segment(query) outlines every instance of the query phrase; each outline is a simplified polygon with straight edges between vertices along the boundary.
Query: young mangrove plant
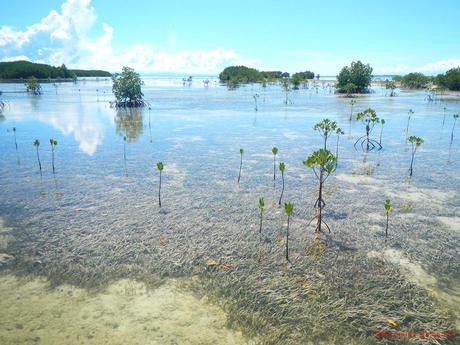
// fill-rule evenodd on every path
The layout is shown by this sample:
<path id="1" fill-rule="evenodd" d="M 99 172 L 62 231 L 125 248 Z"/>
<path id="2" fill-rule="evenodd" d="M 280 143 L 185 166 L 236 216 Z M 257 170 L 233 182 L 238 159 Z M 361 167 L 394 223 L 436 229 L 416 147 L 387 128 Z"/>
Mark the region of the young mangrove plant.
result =
<path id="1" fill-rule="evenodd" d="M 253 95 L 255 106 L 255 111 L 258 111 L 258 100 L 259 96 L 257 93 Z"/>
<path id="2" fill-rule="evenodd" d="M 276 178 L 276 156 L 278 152 L 278 148 L 277 147 L 273 147 L 272 149 L 273 157 L 273 179 L 275 182 Z"/>
<path id="3" fill-rule="evenodd" d="M 159 206 L 161 209 L 161 190 L 162 176 L 162 172 L 164 168 L 164 166 L 162 162 L 158 162 L 156 166 L 157 166 L 157 170 L 159 171 L 159 181 L 158 198 Z"/>
<path id="4" fill-rule="evenodd" d="M 288 93 L 290 92 L 290 88 L 289 81 L 287 80 L 283 80 L 282 82 L 282 86 L 283 90 L 285 93 L 285 97 L 284 104 L 287 105 L 291 102 L 290 101 L 288 97 Z"/>
<path id="5" fill-rule="evenodd" d="M 384 206 L 386 213 L 386 222 L 385 233 L 385 237 L 389 236 L 388 235 L 389 219 L 389 215 L 393 210 L 393 208 L 390 199 L 386 199 Z"/>
<path id="6" fill-rule="evenodd" d="M 339 142 L 340 135 L 344 135 L 344 131 L 341 128 L 337 127 L 336 132 L 337 136 L 336 147 L 336 164 L 337 166 L 338 158 Z"/>
<path id="7" fill-rule="evenodd" d="M 282 199 L 284 192 L 285 185 L 284 184 L 284 179 L 285 163 L 281 162 L 280 161 L 279 167 L 280 173 L 281 171 L 282 181 L 282 189 L 281 194 L 279 200 L 279 205 L 281 205 Z"/>
<path id="8" fill-rule="evenodd" d="M 409 128 L 411 117 L 414 113 L 415 112 L 411 109 L 409 109 L 408 114 L 408 119 L 406 129 L 406 139 L 408 138 Z"/>
<path id="9" fill-rule="evenodd" d="M 243 155 L 244 151 L 243 148 L 240 148 L 239 153 L 240 151 L 240 165 L 239 170 L 238 181 L 238 185 L 240 182 L 241 173 L 242 167 L 242 163 Z"/>
<path id="10" fill-rule="evenodd" d="M 55 161 L 54 157 L 55 147 L 57 146 L 58 142 L 56 140 L 52 139 L 49 140 L 51 146 L 52 156 L 52 167 L 53 175 L 55 172 L 55 166 L 54 161 Z"/>
<path id="11" fill-rule="evenodd" d="M 128 176 L 127 169 L 126 152 L 126 147 L 127 137 L 125 136 L 123 136 L 123 154 L 124 162 L 125 176 Z"/>
<path id="12" fill-rule="evenodd" d="M 327 148 L 327 141 L 328 137 L 337 131 L 337 123 L 326 118 L 327 119 L 324 119 L 320 122 L 314 125 L 313 129 L 319 132 L 321 136 L 322 136 L 324 140 L 324 144 L 323 147 L 325 151 Z"/>
<path id="13" fill-rule="evenodd" d="M 260 221 L 259 232 L 261 235 L 262 231 L 262 227 L 263 215 L 264 205 L 265 207 L 264 199 L 265 198 L 261 197 L 259 199 L 258 205 L 260 212 Z"/>
<path id="14" fill-rule="evenodd" d="M 357 144 L 360 143 L 360 147 L 361 147 L 363 151 L 368 152 L 375 149 L 382 150 L 382 145 L 378 142 L 370 138 L 370 134 L 372 131 L 376 123 L 381 123 L 374 109 L 369 108 L 361 112 L 358 113 L 356 119 L 361 121 L 365 126 L 365 131 L 366 131 L 365 135 L 357 139 L 354 145 L 355 149 Z"/>
<path id="15" fill-rule="evenodd" d="M 351 108 L 350 109 L 350 115 L 349 120 L 351 123 L 353 116 L 353 108 L 356 103 L 356 100 L 351 100 L 350 103 Z"/>
<path id="16" fill-rule="evenodd" d="M 408 141 L 412 144 L 411 161 L 409 170 L 410 176 L 411 178 L 413 174 L 413 166 L 415 154 L 418 148 L 422 145 L 424 141 L 422 138 L 415 136 L 410 136 L 408 139 Z"/>
<path id="17" fill-rule="evenodd" d="M 304 165 L 312 169 L 319 182 L 319 186 L 318 197 L 313 207 L 317 210 L 317 214 L 310 220 L 309 225 L 315 218 L 317 221 L 317 223 L 315 232 L 319 234 L 322 230 L 323 223 L 331 233 L 329 226 L 322 218 L 322 213 L 323 209 L 326 205 L 323 199 L 323 192 L 324 184 L 327 179 L 335 170 L 336 157 L 329 151 L 324 149 L 320 149 L 315 152 L 303 162 Z"/>
<path id="18" fill-rule="evenodd" d="M 382 146 L 381 144 L 382 140 L 383 126 L 385 124 L 385 120 L 383 119 L 380 120 L 381 129 L 380 133 L 379 142 L 380 146 Z"/>
<path id="19" fill-rule="evenodd" d="M 16 129 L 14 126 L 12 129 L 14 137 L 14 141 L 16 150 L 17 152 L 18 148 L 16 133 Z"/>
<path id="20" fill-rule="evenodd" d="M 287 216 L 287 222 L 286 235 L 285 252 L 285 256 L 287 261 L 289 262 L 289 232 L 290 222 L 290 218 L 293 212 L 293 205 L 290 203 L 285 203 L 284 206 L 285 212 Z"/>
<path id="21" fill-rule="evenodd" d="M 453 117 L 454 120 L 451 133 L 451 139 L 450 144 L 452 144 L 453 143 L 454 131 L 456 123 L 457 120 L 459 116 L 458 114 L 454 114 Z"/>
<path id="22" fill-rule="evenodd" d="M 39 166 L 40 174 L 42 170 L 42 168 L 39 154 L 39 150 L 40 142 L 38 139 L 35 139 L 33 143 L 33 146 L 37 147 L 36 148 L 36 153 Z"/>

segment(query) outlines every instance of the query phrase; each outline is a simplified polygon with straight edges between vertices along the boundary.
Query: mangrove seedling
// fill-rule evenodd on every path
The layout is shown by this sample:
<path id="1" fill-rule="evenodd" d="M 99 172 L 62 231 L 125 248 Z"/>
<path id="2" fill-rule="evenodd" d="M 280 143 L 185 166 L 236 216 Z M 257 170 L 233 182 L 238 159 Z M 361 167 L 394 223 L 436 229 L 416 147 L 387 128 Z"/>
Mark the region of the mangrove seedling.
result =
<path id="1" fill-rule="evenodd" d="M 57 146 L 58 142 L 56 140 L 52 139 L 50 139 L 50 141 L 49 141 L 51 146 L 52 156 L 52 165 L 53 175 L 55 172 L 54 155 L 55 147 Z"/>
<path id="2" fill-rule="evenodd" d="M 385 120 L 383 119 L 380 120 L 381 128 L 379 140 L 380 147 L 381 145 L 382 139 L 383 127 L 384 123 L 385 125 Z"/>
<path id="3" fill-rule="evenodd" d="M 349 121 L 351 122 L 352 121 L 353 113 L 353 108 L 356 103 L 356 100 L 351 100 L 350 103 L 351 108 L 350 113 Z"/>
<path id="4" fill-rule="evenodd" d="M 127 137 L 125 136 L 123 136 L 123 140 L 124 146 L 123 145 L 124 150 L 123 152 L 124 164 L 125 172 L 125 176 L 128 176 L 127 170 L 126 153 L 126 147 Z"/>
<path id="5" fill-rule="evenodd" d="M 37 147 L 36 148 L 37 159 L 38 161 L 40 173 L 41 173 L 42 169 L 39 153 L 39 151 L 40 141 L 37 139 L 35 139 L 33 143 L 33 146 Z"/>
<path id="6" fill-rule="evenodd" d="M 281 205 L 283 195 L 284 191 L 284 179 L 285 163 L 281 162 L 280 161 L 279 167 L 280 173 L 281 171 L 282 181 L 282 189 L 281 194 L 279 200 L 279 205 Z"/>
<path id="7" fill-rule="evenodd" d="M 414 112 L 411 108 L 408 112 L 408 119 L 406 129 L 406 139 L 408 136 L 409 127 L 410 123 L 411 117 L 414 113 Z"/>
<path id="8" fill-rule="evenodd" d="M 452 145 L 453 141 L 454 131 L 456 123 L 457 120 L 459 116 L 458 114 L 454 114 L 453 117 L 454 120 L 452 129 L 451 134 L 451 140 L 450 142 Z"/>
<path id="9" fill-rule="evenodd" d="M 372 150 L 377 148 L 378 150 L 382 149 L 382 145 L 378 142 L 370 138 L 370 134 L 372 131 L 376 123 L 381 123 L 374 109 L 369 108 L 357 114 L 357 120 L 360 120 L 365 126 L 365 131 L 366 131 L 365 135 L 357 139 L 354 145 L 355 149 L 357 144 L 359 143 L 363 151 L 368 152 Z"/>
<path id="10" fill-rule="evenodd" d="M 337 123 L 326 118 L 327 119 L 324 119 L 320 122 L 314 125 L 313 129 L 319 132 L 321 136 L 322 136 L 324 140 L 324 144 L 323 147 L 325 151 L 327 148 L 327 140 L 331 134 L 332 134 L 337 131 Z"/>
<path id="11" fill-rule="evenodd" d="M 261 235 L 262 231 L 262 228 L 263 212 L 265 204 L 264 202 L 264 198 L 262 197 L 260 198 L 259 199 L 258 205 L 260 212 L 260 221 L 259 232 Z"/>
<path id="12" fill-rule="evenodd" d="M 282 87 L 285 93 L 285 99 L 284 104 L 287 105 L 291 102 L 289 100 L 288 98 L 288 94 L 290 91 L 290 85 L 288 80 L 283 80 L 282 83 Z"/>
<path id="13" fill-rule="evenodd" d="M 287 261 L 289 261 L 289 232 L 290 222 L 290 218 L 293 212 L 293 205 L 290 203 L 285 203 L 284 206 L 285 212 L 287 216 L 287 220 L 286 237 L 285 256 Z"/>
<path id="14" fill-rule="evenodd" d="M 258 101 L 257 103 L 259 96 L 258 94 L 254 94 L 253 96 L 255 104 L 255 111 L 258 111 Z"/>
<path id="15" fill-rule="evenodd" d="M 158 162 L 157 165 L 157 169 L 159 172 L 159 183 L 158 196 L 159 206 L 161 209 L 161 188 L 162 176 L 162 172 L 164 168 L 164 166 L 162 162 Z"/>
<path id="16" fill-rule="evenodd" d="M 384 206 L 386 213 L 386 222 L 385 233 L 385 237 L 389 236 L 388 235 L 389 219 L 389 215 L 393 210 L 393 208 L 390 199 L 386 199 Z"/>
<path id="17" fill-rule="evenodd" d="M 16 133 L 16 128 L 14 127 L 12 128 L 13 132 L 15 145 L 16 151 L 18 148 Z"/>
<path id="18" fill-rule="evenodd" d="M 323 192 L 324 184 L 327 179 L 335 170 L 336 157 L 329 151 L 324 149 L 319 149 L 312 154 L 307 160 L 303 162 L 304 165 L 312 169 L 319 182 L 319 188 L 318 197 L 313 207 L 317 210 L 317 214 L 310 220 L 309 224 L 315 219 L 317 219 L 317 223 L 315 232 L 319 234 L 322 230 L 323 223 L 328 229 L 330 233 L 331 232 L 329 227 L 327 223 L 323 221 L 322 216 L 322 211 L 326 204 L 323 199 Z"/>
<path id="19" fill-rule="evenodd" d="M 447 108 L 445 106 L 443 109 L 443 117 L 442 128 L 444 128 L 445 120 L 446 116 L 446 112 Z"/>
<path id="20" fill-rule="evenodd" d="M 278 148 L 277 147 L 273 147 L 272 149 L 273 157 L 273 178 L 275 182 L 276 176 L 276 156 L 278 152 Z"/>
<path id="21" fill-rule="evenodd" d="M 243 148 L 240 148 L 239 153 L 240 151 L 240 165 L 239 170 L 238 181 L 238 185 L 240 182 L 241 173 L 242 167 L 242 159 L 244 151 Z"/>
<path id="22" fill-rule="evenodd" d="M 422 145 L 424 141 L 422 138 L 415 136 L 410 136 L 408 139 L 408 140 L 412 145 L 412 154 L 409 172 L 410 172 L 410 177 L 412 177 L 413 173 L 413 166 L 415 154 L 418 148 Z"/>
<path id="23" fill-rule="evenodd" d="M 341 128 L 337 127 L 336 132 L 337 136 L 336 147 L 336 165 L 338 161 L 339 140 L 339 136 L 344 134 L 344 132 Z"/>

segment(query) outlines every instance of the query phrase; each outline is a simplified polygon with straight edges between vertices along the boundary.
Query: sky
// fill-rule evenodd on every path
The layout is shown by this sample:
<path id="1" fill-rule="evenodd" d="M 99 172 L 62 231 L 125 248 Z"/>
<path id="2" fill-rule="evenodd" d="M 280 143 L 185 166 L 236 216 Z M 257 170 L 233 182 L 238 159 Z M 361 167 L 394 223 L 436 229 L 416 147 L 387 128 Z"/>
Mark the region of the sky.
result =
<path id="1" fill-rule="evenodd" d="M 125 64 L 143 73 L 217 74 L 228 65 L 245 65 L 263 70 L 278 70 L 292 72 L 310 70 L 322 75 L 336 75 L 342 67 L 358 59 L 374 67 L 374 74 L 403 74 L 416 71 L 428 74 L 437 74 L 460 65 L 460 0 L 388 0 L 384 1 L 362 0 L 296 0 L 234 0 L 230 1 L 208 0 L 183 1 L 169 0 L 0 0 L 0 61 L 27 60 L 58 65 L 64 63 L 71 68 L 103 69 L 113 72 L 119 71 Z"/>

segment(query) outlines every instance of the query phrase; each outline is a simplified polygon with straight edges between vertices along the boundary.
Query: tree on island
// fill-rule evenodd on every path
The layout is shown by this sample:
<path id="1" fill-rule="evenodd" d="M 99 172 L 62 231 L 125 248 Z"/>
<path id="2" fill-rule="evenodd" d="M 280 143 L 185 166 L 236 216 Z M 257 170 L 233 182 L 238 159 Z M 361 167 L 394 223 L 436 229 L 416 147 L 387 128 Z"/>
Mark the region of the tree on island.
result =
<path id="1" fill-rule="evenodd" d="M 121 74 L 115 74 L 112 78 L 113 85 L 112 86 L 112 90 L 117 101 L 113 104 L 117 107 L 142 107 L 146 105 L 146 101 L 142 100 L 143 94 L 141 88 L 142 82 L 139 74 L 134 71 L 134 69 L 124 66 Z"/>
<path id="2" fill-rule="evenodd" d="M 372 78 L 372 74 L 373 68 L 368 64 L 363 64 L 361 61 L 351 62 L 351 66 L 344 66 L 337 77 L 338 82 L 337 87 L 338 92 L 350 94 L 351 93 L 364 93 L 368 92 L 368 87 L 370 86 Z"/>
<path id="3" fill-rule="evenodd" d="M 36 95 L 40 95 L 41 93 L 41 86 L 36 77 L 31 77 L 29 78 L 28 78 L 25 85 L 26 87 L 26 91 L 29 93 Z"/>
<path id="4" fill-rule="evenodd" d="M 450 90 L 459 91 L 460 89 L 460 67 L 456 67 L 458 68 L 453 68 L 449 70 L 444 74 L 439 74 L 435 79 L 436 84 Z"/>

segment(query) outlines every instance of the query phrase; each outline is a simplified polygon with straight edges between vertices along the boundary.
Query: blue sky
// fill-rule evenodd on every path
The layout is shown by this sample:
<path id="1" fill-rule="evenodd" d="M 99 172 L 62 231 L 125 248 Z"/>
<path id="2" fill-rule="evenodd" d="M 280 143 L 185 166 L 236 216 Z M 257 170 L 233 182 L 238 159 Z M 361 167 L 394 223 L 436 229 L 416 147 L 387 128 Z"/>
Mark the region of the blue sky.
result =
<path id="1" fill-rule="evenodd" d="M 422 0 L 386 1 L 331 0 L 325 1 L 248 1 L 214 1 L 84 0 L 11 1 L 3 1 L 0 16 L 0 60 L 26 59 L 55 64 L 65 63 L 71 67 L 102 68 L 114 71 L 127 64 L 143 72 L 214 73 L 231 64 L 244 64 L 261 69 L 274 69 L 292 72 L 309 69 L 324 75 L 336 75 L 342 66 L 358 58 L 373 65 L 375 74 L 420 71 L 429 74 L 435 74 L 460 65 L 460 0 L 426 1 Z"/>

